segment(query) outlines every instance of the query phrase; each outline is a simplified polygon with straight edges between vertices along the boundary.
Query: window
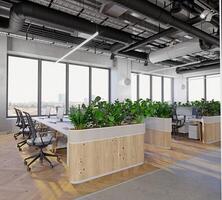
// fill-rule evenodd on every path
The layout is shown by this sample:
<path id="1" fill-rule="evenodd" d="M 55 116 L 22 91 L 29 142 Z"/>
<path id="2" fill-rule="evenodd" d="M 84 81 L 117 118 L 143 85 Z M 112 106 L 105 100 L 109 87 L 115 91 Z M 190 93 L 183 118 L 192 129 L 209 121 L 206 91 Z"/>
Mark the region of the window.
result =
<path id="1" fill-rule="evenodd" d="M 16 107 L 28 112 L 33 115 L 37 115 L 37 109 L 38 105 L 37 101 L 38 97 L 38 60 L 34 59 L 22 58 L 13 56 L 9 56 L 8 59 L 8 116 L 15 116 L 14 107 Z"/>
<path id="2" fill-rule="evenodd" d="M 204 98 L 204 78 L 202 75 L 201 77 L 197 77 L 191 78 L 188 79 L 188 98 L 189 96 L 188 101 L 202 100 L 200 99 Z"/>
<path id="3" fill-rule="evenodd" d="M 76 65 L 69 65 L 69 105 L 70 107 L 74 105 L 82 104 L 83 103 L 88 104 L 89 102 L 89 67 L 85 67 Z"/>
<path id="4" fill-rule="evenodd" d="M 137 99 L 137 74 L 135 73 L 131 73 L 131 99 L 132 101 L 136 101 Z"/>
<path id="5" fill-rule="evenodd" d="M 206 98 L 207 100 L 211 100 L 213 99 L 219 101 L 220 101 L 220 90 L 221 92 L 220 85 L 220 75 L 216 74 L 218 75 L 212 75 L 206 76 Z"/>
<path id="6" fill-rule="evenodd" d="M 147 75 L 140 74 L 139 77 L 139 98 L 144 99 L 148 99 L 146 98 L 150 99 L 150 77 L 151 76 Z"/>
<path id="7" fill-rule="evenodd" d="M 152 100 L 155 101 L 162 101 L 162 78 L 158 76 L 152 76 Z"/>
<path id="8" fill-rule="evenodd" d="M 103 99 L 101 100 L 109 101 L 109 70 L 107 69 L 92 68 L 92 100 L 97 96 L 99 96 Z"/>
<path id="9" fill-rule="evenodd" d="M 46 61 L 42 61 L 42 94 L 41 99 L 42 97 L 41 108 L 41 114 L 45 115 L 45 110 L 47 106 L 51 106 L 51 114 L 56 114 L 56 106 L 60 106 L 65 108 L 65 102 L 66 100 L 65 95 L 66 87 L 65 83 L 66 83 L 65 79 L 66 73 L 66 65 L 62 63 L 58 63 Z"/>
<path id="10" fill-rule="evenodd" d="M 164 77 L 163 82 L 164 80 L 164 87 L 163 91 L 164 97 L 164 101 L 169 102 L 173 101 L 172 100 L 172 79 L 170 78 Z"/>

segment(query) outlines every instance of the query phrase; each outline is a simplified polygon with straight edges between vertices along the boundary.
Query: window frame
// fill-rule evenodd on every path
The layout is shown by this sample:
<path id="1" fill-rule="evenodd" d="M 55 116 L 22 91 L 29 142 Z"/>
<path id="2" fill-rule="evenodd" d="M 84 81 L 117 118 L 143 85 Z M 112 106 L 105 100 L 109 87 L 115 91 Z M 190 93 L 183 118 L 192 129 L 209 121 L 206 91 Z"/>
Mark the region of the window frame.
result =
<path id="1" fill-rule="evenodd" d="M 89 66 L 90 70 L 89 68 L 90 71 L 89 78 L 90 76 L 89 81 L 90 86 L 89 91 L 90 92 L 89 99 L 89 104 L 91 103 L 92 99 L 92 69 L 95 68 L 99 69 L 108 70 L 108 102 L 111 102 L 111 70 L 110 68 L 100 67 L 93 66 Z"/>
<path id="2" fill-rule="evenodd" d="M 187 96 L 186 94 L 187 98 L 186 97 L 188 103 L 189 101 L 189 80 L 190 78 L 203 77 L 204 79 L 204 95 L 203 99 L 206 100 L 207 100 L 207 84 L 206 86 L 207 82 L 206 80 L 207 76 L 218 75 L 220 76 L 220 73 L 216 73 L 216 72 L 214 73 L 207 74 L 203 75 L 200 75 L 190 76 L 186 78 L 187 88 Z"/>
<path id="3" fill-rule="evenodd" d="M 139 76 L 140 74 L 145 75 L 151 76 L 150 77 L 150 98 L 152 102 L 153 100 L 153 95 L 152 86 L 153 76 L 161 77 L 161 102 L 164 102 L 164 77 L 172 79 L 171 80 L 171 101 L 173 104 L 174 100 L 174 78 L 169 76 L 154 75 L 152 74 L 146 73 L 142 73 L 133 71 L 130 73 L 133 73 L 137 75 L 137 88 L 136 86 L 137 92 L 137 100 L 139 100 L 139 86 L 140 88 L 139 83 L 140 85 Z"/>
<path id="4" fill-rule="evenodd" d="M 11 54 L 7 54 L 7 59 L 6 76 L 7 76 L 6 79 L 6 118 L 16 118 L 16 116 L 14 116 L 8 115 L 8 108 L 9 104 L 8 100 L 10 99 L 8 98 L 9 92 L 9 58 L 10 56 L 13 57 L 28 59 L 37 60 L 38 64 L 37 75 L 38 80 L 37 78 L 37 115 L 33 115 L 31 116 L 35 117 L 39 115 L 39 82 L 40 82 L 42 81 L 39 81 L 39 77 L 40 69 L 39 65 L 40 59 L 38 58 L 28 56 L 24 56 Z"/>
<path id="5" fill-rule="evenodd" d="M 39 106 L 38 111 L 38 116 L 44 116 L 44 114 L 42 112 L 42 84 L 43 80 L 42 82 L 42 75 L 43 62 L 53 62 L 55 61 L 44 59 L 39 59 L 40 70 L 39 71 L 38 78 L 39 78 L 38 82 L 40 82 L 38 86 L 39 86 L 39 90 L 40 90 L 38 94 L 38 102 Z M 67 79 L 66 81 L 67 76 L 66 65 L 68 65 L 64 62 L 59 62 L 62 64 L 64 64 L 65 78 L 64 85 L 65 83 L 65 99 L 64 104 L 65 102 L 64 110 L 65 108 L 65 114 L 67 114 L 67 107 L 66 102 L 67 104 L 67 92 L 66 94 L 67 90 Z M 56 114 L 49 114 L 52 116 L 56 116 Z"/>
<path id="6" fill-rule="evenodd" d="M 40 116 L 44 116 L 41 112 L 42 98 L 42 61 L 56 62 L 52 59 L 48 59 L 31 56 L 13 54 L 8 52 L 7 56 L 6 83 L 6 118 L 16 118 L 16 116 L 12 116 L 8 115 L 8 109 L 9 101 L 8 103 L 9 85 L 9 58 L 10 56 L 14 57 L 37 60 L 38 62 L 38 68 L 37 75 L 38 79 L 37 88 L 37 115 L 32 115 L 33 117 Z M 77 62 L 59 62 L 64 64 L 65 70 L 65 104 L 66 102 L 65 109 L 65 115 L 67 115 L 69 111 L 69 71 L 70 65 L 78 65 L 82 67 L 88 67 L 89 69 L 89 103 L 91 102 L 92 98 L 92 68 L 95 68 L 108 70 L 108 100 L 110 103 L 111 99 L 111 70 L 110 68 L 95 66 L 84 64 L 80 64 Z M 55 113 L 54 115 L 51 116 L 55 116 Z"/>
<path id="7" fill-rule="evenodd" d="M 139 73 L 137 78 L 138 80 L 137 79 L 138 91 L 137 93 L 138 97 L 136 98 L 141 99 L 140 96 L 140 92 L 141 94 L 140 89 L 140 85 L 141 81 L 140 83 L 141 79 L 140 81 L 140 75 L 148 76 L 149 78 L 149 85 L 150 87 L 151 83 L 152 79 L 151 81 L 151 75 L 149 74 Z M 152 97 L 151 92 L 151 88 L 149 87 L 149 97 L 148 99 L 151 99 Z"/>

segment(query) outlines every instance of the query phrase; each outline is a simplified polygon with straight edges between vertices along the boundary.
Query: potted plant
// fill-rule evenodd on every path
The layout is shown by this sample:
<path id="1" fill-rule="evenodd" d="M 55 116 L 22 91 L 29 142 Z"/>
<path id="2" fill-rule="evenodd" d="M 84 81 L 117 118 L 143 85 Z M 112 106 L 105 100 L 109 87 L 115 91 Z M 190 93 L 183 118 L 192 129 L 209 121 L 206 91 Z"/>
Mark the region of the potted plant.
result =
<path id="1" fill-rule="evenodd" d="M 202 117 L 201 119 L 202 127 L 202 141 L 205 143 L 212 143 L 220 141 L 220 102 L 218 101 L 210 100 L 212 101 L 207 101 L 203 99 L 201 101 L 197 101 L 191 102 L 191 105 L 199 109 Z"/>
<path id="2" fill-rule="evenodd" d="M 128 168 L 143 164 L 144 160 L 144 147 L 143 149 L 144 140 L 145 126 L 143 121 L 144 117 L 138 110 L 139 106 L 139 102 L 133 102 L 128 99 L 123 102 L 116 101 L 113 103 L 102 101 L 100 97 L 96 97 L 88 106 L 83 104 L 76 107 L 71 107 L 69 117 L 75 128 L 69 131 L 68 142 L 69 152 L 73 152 L 68 155 L 68 164 L 70 172 L 70 178 L 72 183 L 76 184 L 119 171 Z"/>
<path id="3" fill-rule="evenodd" d="M 145 137 L 144 139 L 145 143 L 163 148 L 168 149 L 172 148 L 171 147 L 171 142 L 172 122 L 172 118 L 171 120 L 172 112 L 172 106 L 166 102 L 158 102 L 144 101 L 146 102 L 142 102 L 144 108 L 145 118 L 146 116 L 145 122 L 146 130 Z"/>

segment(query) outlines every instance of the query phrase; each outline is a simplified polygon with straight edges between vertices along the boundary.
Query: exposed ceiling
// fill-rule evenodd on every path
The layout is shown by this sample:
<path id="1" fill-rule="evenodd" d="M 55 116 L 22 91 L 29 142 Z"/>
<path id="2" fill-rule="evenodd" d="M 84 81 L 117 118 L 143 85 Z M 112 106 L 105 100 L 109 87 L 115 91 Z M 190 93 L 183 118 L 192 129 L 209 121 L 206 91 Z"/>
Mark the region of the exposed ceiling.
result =
<path id="1" fill-rule="evenodd" d="M 148 16 L 122 5 L 121 1 L 91 0 L 30 0 L 28 1 L 45 7 L 75 16 L 81 19 L 85 19 L 95 25 L 96 29 L 110 27 L 116 32 L 116 37 L 110 33 L 101 30 L 101 35 L 87 45 L 84 50 L 100 53 L 111 53 L 144 61 L 149 58 L 149 53 L 166 47 L 173 46 L 179 43 L 188 41 L 199 36 L 181 30 L 163 22 L 162 20 L 157 20 L 152 17 Z M 199 30 L 206 33 L 211 37 L 218 39 L 219 35 L 219 0 L 176 0 L 172 1 L 168 0 L 146 0 L 167 11 L 170 15 L 187 24 L 191 25 Z M 26 17 L 20 31 L 10 34 L 21 35 L 29 39 L 36 39 L 46 40 L 51 43 L 56 44 L 62 44 L 70 48 L 74 45 L 80 43 L 90 34 L 88 30 L 85 31 L 84 27 L 78 30 L 74 28 L 65 28 L 61 26 L 56 26 L 46 20 L 39 20 L 35 18 Z M 219 48 L 214 44 L 209 46 L 211 47 L 189 55 L 189 52 L 185 55 L 161 62 L 158 64 L 169 65 L 178 65 L 196 61 L 205 61 L 219 59 Z M 12 0 L 8 1 L 0 0 L 0 21 L 10 20 L 10 8 L 17 3 L 26 1 Z M 215 14 L 210 22 L 203 20 L 199 17 L 201 13 L 204 9 L 209 9 L 213 10 Z M 0 30 L 3 32 L 12 32 L 2 27 L 0 23 Z M 177 2 L 182 2 L 178 9 Z M 139 41 L 142 45 L 136 45 Z M 129 39 L 124 39 L 124 36 Z M 121 34 L 120 38 L 117 37 Z M 145 38 L 148 42 L 144 41 Z M 140 1 L 146 2 L 145 0 Z"/>

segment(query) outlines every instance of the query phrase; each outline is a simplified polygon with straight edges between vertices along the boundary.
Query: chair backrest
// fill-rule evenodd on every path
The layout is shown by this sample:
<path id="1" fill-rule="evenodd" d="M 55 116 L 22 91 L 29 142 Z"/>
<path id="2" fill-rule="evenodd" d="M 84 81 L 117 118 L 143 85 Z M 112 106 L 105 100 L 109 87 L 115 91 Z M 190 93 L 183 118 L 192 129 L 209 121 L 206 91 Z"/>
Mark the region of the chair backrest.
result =
<path id="1" fill-rule="evenodd" d="M 23 115 L 22 111 L 17 109 L 18 114 L 20 119 L 21 126 L 24 130 L 26 128 L 26 124 L 25 119 Z"/>
<path id="2" fill-rule="evenodd" d="M 21 121 L 18 111 L 20 109 L 14 108 L 16 115 L 16 125 L 19 126 L 19 125 L 21 122 Z"/>
<path id="3" fill-rule="evenodd" d="M 177 105 L 175 104 L 173 104 L 172 109 L 172 119 L 174 122 L 178 120 L 177 113 Z"/>
<path id="4" fill-rule="evenodd" d="M 32 144 L 35 145 L 36 145 L 35 140 L 36 142 L 36 138 L 40 138 L 41 143 L 40 144 L 38 139 L 38 146 L 47 146 L 50 142 L 51 144 L 52 138 L 52 136 L 50 140 L 51 141 L 48 141 L 44 142 L 41 134 L 37 134 L 37 129 L 36 131 L 35 125 L 30 114 L 26 112 L 23 113 L 27 116 L 26 117 L 28 122 L 28 126 L 31 134 L 30 137 L 32 140 Z"/>
<path id="5" fill-rule="evenodd" d="M 34 139 L 32 140 L 34 141 L 35 140 L 37 136 L 37 132 L 34 124 L 30 114 L 26 112 L 24 112 L 25 115 L 28 123 L 28 127 L 30 132 L 30 138 Z"/>

